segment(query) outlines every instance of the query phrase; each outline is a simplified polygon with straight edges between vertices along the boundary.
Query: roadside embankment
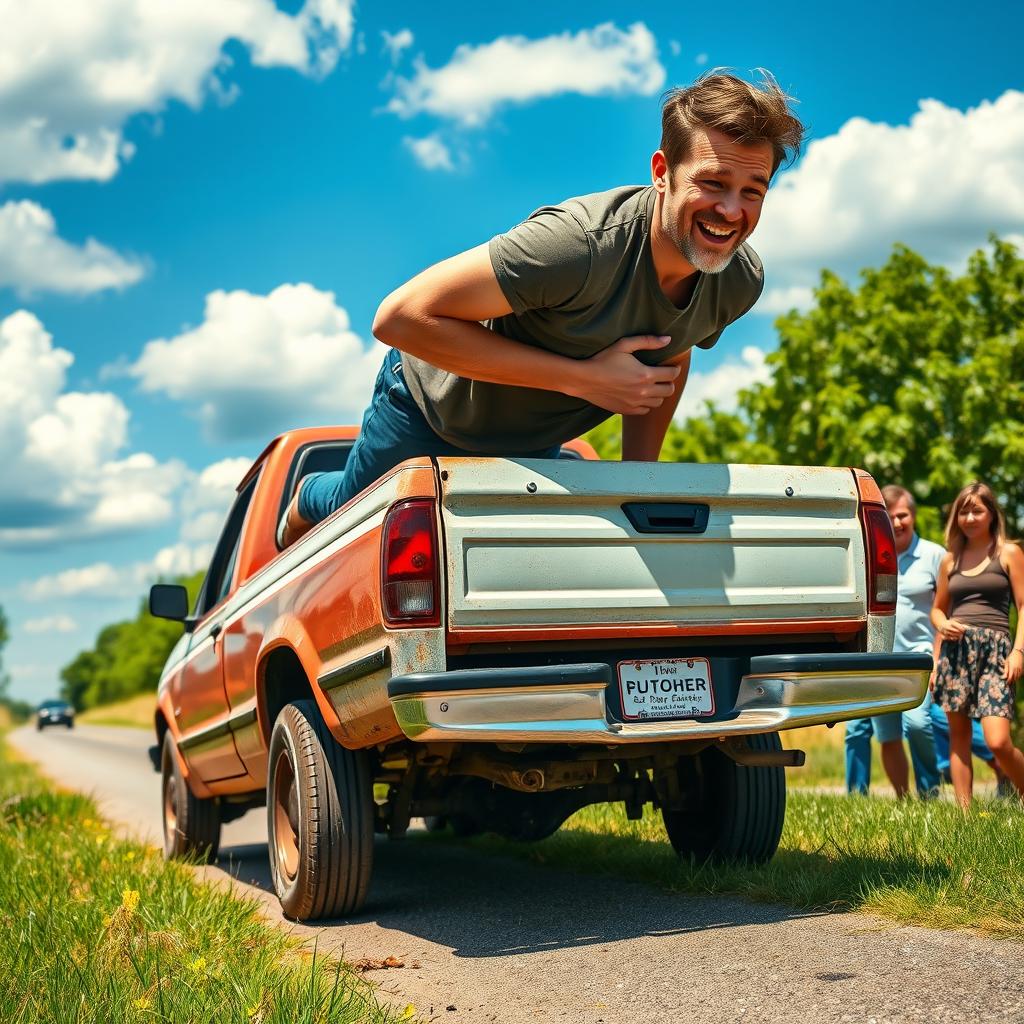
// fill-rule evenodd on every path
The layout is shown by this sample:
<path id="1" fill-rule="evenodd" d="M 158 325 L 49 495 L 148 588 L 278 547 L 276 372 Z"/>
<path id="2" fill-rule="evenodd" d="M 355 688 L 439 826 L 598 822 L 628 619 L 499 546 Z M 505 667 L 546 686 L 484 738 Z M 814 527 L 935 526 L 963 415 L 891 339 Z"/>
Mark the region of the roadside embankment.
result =
<path id="1" fill-rule="evenodd" d="M 266 1024 L 302 1021 L 311 1024 L 381 1024 L 414 1016 L 379 1005 L 371 986 L 337 958 L 326 957 L 261 920 L 256 900 L 236 898 L 221 888 L 197 883 L 188 865 L 165 863 L 159 851 L 119 837 L 101 820 L 90 798 L 53 789 L 30 765 L 18 759 L 0 736 L 0 921 L 6 939 L 0 944 L 0 1019 L 7 1024 L 32 1024 L 73 1019 L 84 1024 L 106 1024 L 110 1021 L 158 1021 Z"/>

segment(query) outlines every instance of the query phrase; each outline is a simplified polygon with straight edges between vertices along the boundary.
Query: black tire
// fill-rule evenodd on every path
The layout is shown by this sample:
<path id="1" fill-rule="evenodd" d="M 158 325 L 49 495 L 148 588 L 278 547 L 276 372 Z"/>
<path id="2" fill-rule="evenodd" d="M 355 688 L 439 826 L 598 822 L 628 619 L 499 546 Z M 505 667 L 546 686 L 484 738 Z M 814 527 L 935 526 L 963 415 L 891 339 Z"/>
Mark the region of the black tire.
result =
<path id="1" fill-rule="evenodd" d="M 447 818 L 440 815 L 431 815 L 424 818 L 425 827 L 428 832 L 439 832 L 443 831 L 447 828 L 448 822 Z"/>
<path id="2" fill-rule="evenodd" d="M 67 729 L 69 729 L 69 730 L 73 728 L 73 722 L 69 721 L 66 724 Z"/>
<path id="3" fill-rule="evenodd" d="M 741 766 L 717 748 L 709 747 L 694 757 L 681 757 L 678 764 L 681 799 L 678 806 L 663 808 L 663 820 L 672 846 L 680 857 L 698 861 L 764 863 L 771 859 L 778 846 L 785 818 L 786 788 L 784 769 L 780 766 Z M 775 752 L 783 750 L 778 734 L 749 736 L 748 743 L 753 752 Z"/>
<path id="4" fill-rule="evenodd" d="M 185 858 L 196 859 L 203 864 L 216 861 L 220 839 L 221 823 L 217 798 L 199 798 L 193 795 L 181 773 L 174 750 L 174 740 L 169 730 L 164 735 L 161 754 L 161 783 L 164 853 L 167 860 Z"/>
<path id="5" fill-rule="evenodd" d="M 365 901 L 372 870 L 374 825 L 373 781 L 366 751 L 349 751 L 336 742 L 324 722 L 315 701 L 305 700 L 286 705 L 276 720 L 270 742 L 267 789 L 268 845 L 272 880 L 284 913 L 295 921 L 337 917 L 354 913 Z"/>

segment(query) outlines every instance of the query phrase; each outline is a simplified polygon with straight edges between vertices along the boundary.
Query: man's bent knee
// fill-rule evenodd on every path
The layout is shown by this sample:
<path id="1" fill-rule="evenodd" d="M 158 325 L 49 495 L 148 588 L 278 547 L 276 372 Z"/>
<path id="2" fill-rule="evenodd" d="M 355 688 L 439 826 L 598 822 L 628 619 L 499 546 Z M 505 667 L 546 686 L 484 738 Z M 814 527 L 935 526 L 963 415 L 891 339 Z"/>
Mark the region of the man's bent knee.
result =
<path id="1" fill-rule="evenodd" d="M 346 499 L 344 495 L 345 471 L 312 473 L 301 481 L 295 503 L 297 516 L 307 523 L 313 525 L 325 519 L 344 504 Z"/>

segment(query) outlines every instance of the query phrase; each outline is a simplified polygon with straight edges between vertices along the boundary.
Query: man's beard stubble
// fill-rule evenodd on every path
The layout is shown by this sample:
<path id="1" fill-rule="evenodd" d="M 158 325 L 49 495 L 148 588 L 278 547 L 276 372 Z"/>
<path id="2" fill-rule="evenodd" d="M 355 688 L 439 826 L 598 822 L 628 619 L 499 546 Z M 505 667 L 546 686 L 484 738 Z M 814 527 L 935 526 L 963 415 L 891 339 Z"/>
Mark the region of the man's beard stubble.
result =
<path id="1" fill-rule="evenodd" d="M 676 221 L 666 217 L 663 221 L 664 230 L 685 260 L 698 271 L 709 274 L 718 274 L 725 270 L 735 255 L 745 238 L 739 237 L 731 249 L 725 254 L 710 252 L 699 247 L 692 232 L 680 236 Z"/>

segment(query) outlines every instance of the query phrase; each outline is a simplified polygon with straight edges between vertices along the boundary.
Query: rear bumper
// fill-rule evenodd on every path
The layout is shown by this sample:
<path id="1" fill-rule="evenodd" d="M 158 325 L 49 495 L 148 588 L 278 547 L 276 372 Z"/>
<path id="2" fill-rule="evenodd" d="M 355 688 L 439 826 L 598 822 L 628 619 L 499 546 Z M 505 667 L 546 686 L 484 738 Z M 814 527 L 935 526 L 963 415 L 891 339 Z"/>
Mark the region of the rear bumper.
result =
<path id="1" fill-rule="evenodd" d="M 712 738 L 762 733 L 911 709 L 923 701 L 933 660 L 927 654 L 864 654 L 772 655 L 753 657 L 740 680 L 732 706 L 707 719 L 618 721 L 607 691 L 617 686 L 612 667 L 603 663 L 423 673 L 392 677 L 387 688 L 396 719 L 406 736 L 415 741 L 530 742 L 615 744 Z"/>

